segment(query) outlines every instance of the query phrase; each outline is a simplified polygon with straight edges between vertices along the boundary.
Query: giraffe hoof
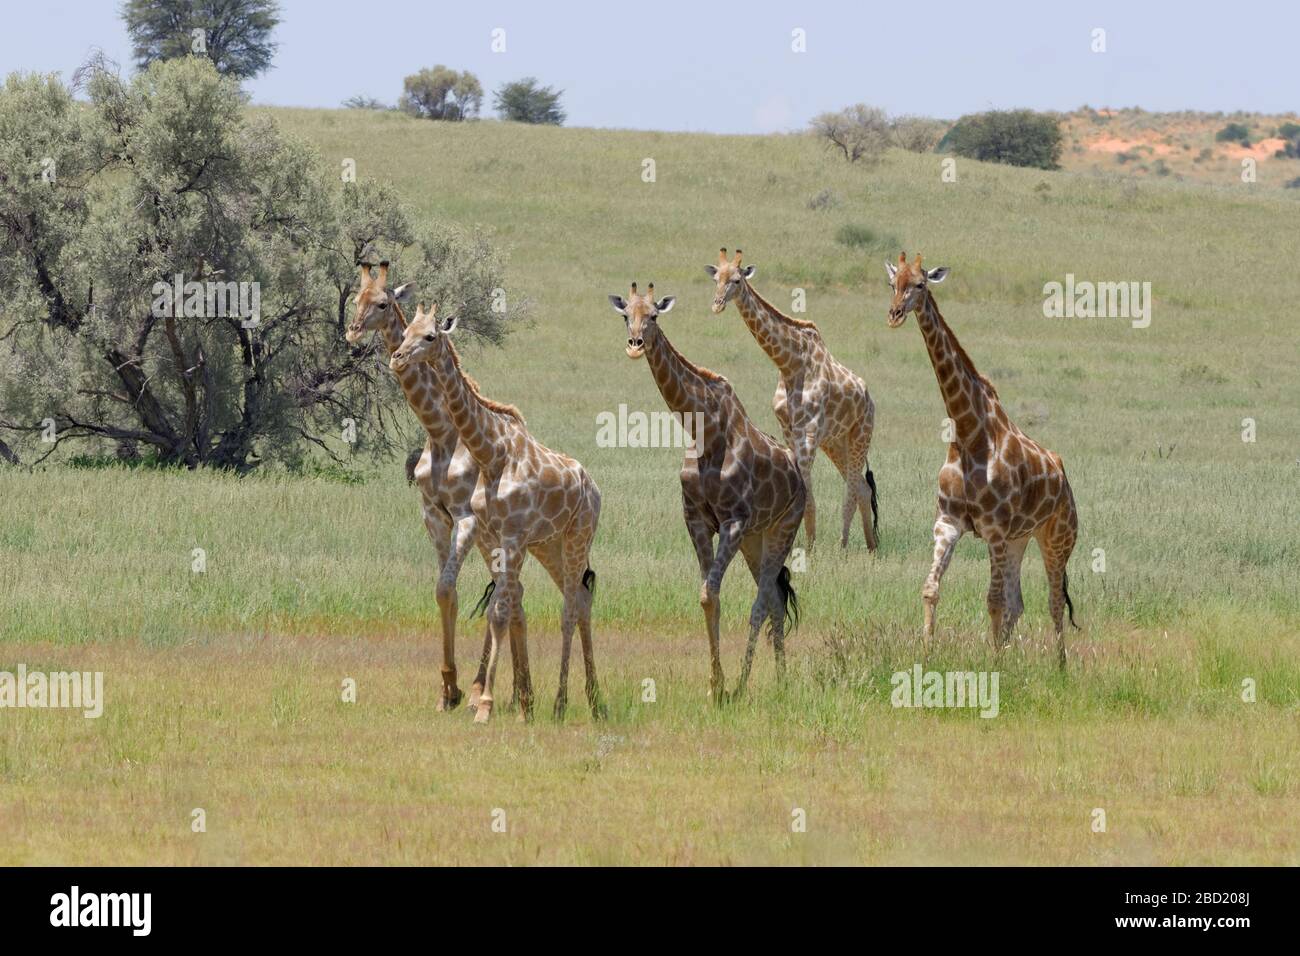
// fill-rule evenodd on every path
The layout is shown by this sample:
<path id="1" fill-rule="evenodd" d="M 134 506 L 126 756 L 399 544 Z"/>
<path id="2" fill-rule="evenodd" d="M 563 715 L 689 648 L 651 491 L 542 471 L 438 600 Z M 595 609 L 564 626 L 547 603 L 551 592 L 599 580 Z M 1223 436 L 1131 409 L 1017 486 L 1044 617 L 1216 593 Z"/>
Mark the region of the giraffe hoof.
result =
<path id="1" fill-rule="evenodd" d="M 466 704 L 467 709 L 473 712 L 477 711 L 481 698 L 481 693 L 482 689 L 480 685 L 474 684 L 471 688 Z"/>
<path id="2" fill-rule="evenodd" d="M 481 699 L 475 713 L 474 720 L 475 723 L 487 723 L 490 719 L 492 707 L 492 701 L 489 699 Z"/>
<path id="3" fill-rule="evenodd" d="M 439 712 L 454 710 L 460 704 L 463 695 L 459 688 L 453 687 L 444 687 L 440 698 L 435 709 Z"/>

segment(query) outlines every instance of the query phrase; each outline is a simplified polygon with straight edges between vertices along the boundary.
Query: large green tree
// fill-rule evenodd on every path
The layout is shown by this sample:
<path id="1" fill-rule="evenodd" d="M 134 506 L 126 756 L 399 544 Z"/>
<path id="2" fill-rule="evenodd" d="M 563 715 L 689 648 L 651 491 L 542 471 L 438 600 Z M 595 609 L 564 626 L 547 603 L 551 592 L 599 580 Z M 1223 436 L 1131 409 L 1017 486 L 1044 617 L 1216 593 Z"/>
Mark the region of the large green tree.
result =
<path id="1" fill-rule="evenodd" d="M 391 188 L 371 182 L 348 182 L 347 169 L 325 163 L 312 149 L 280 133 L 271 120 L 246 114 L 236 82 L 219 76 L 207 60 L 191 58 L 156 63 L 127 82 L 100 67 L 85 82 L 90 104 L 79 104 L 55 77 L 12 75 L 0 90 L 0 437 L 26 462 L 38 460 L 67 442 L 88 442 L 104 451 L 143 452 L 164 463 L 248 470 L 267 460 L 294 464 L 317 445 L 340 457 L 351 452 L 339 439 L 354 421 L 357 451 L 409 447 L 405 415 L 388 413 L 398 393 L 375 342 L 350 348 L 343 337 L 361 260 L 389 257 L 395 277 L 415 281 L 426 301 L 454 303 L 470 333 L 499 342 L 513 314 L 503 306 L 501 262 L 485 239 L 436 222 L 418 230 Z M 232 290 L 230 300 L 189 296 L 188 282 Z M 159 292 L 179 278 L 184 295 L 170 302 Z M 259 301 L 257 314 L 240 307 L 245 289 Z"/>
<path id="2" fill-rule="evenodd" d="M 239 79 L 248 79 L 268 70 L 276 47 L 270 36 L 280 20 L 278 3 L 274 0 L 127 0 L 121 9 L 139 69 L 144 69 L 156 61 L 194 55 L 204 56 L 211 61 L 219 73 Z"/>

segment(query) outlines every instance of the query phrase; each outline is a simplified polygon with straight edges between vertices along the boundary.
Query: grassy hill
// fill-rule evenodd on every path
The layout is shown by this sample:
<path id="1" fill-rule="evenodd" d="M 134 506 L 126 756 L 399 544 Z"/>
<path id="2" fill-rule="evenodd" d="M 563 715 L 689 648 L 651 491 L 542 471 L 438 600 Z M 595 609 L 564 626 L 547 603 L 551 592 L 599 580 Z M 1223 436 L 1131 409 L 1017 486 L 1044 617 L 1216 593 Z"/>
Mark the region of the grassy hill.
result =
<path id="1" fill-rule="evenodd" d="M 805 136 L 736 137 L 420 122 L 391 112 L 274 110 L 278 123 L 364 176 L 390 180 L 425 214 L 484 226 L 510 252 L 508 296 L 531 300 L 533 320 L 498 350 L 469 349 L 464 360 L 489 395 L 519 405 L 537 438 L 582 460 L 605 494 L 597 545 L 597 665 L 611 703 L 611 723 L 517 726 L 508 717 L 483 733 L 430 711 L 437 673 L 433 554 L 397 461 L 361 485 L 314 479 L 45 469 L 34 474 L 0 470 L 0 569 L 6 607 L 0 662 L 104 668 L 114 707 L 100 723 L 13 712 L 0 725 L 0 771 L 28 839 L 9 843 L 0 862 L 102 861 L 83 839 L 85 788 L 102 793 L 95 833 L 126 842 L 139 862 L 677 861 L 1297 862 L 1300 754 L 1294 731 L 1300 668 L 1297 343 L 1292 307 L 1300 292 L 1294 194 L 1229 177 L 1211 184 L 1001 168 L 958 159 L 956 183 L 941 181 L 941 156 L 892 152 L 875 168 L 850 167 Z M 623 327 L 605 300 L 636 280 L 680 299 L 662 327 L 687 357 L 727 375 L 760 425 L 778 431 L 769 403 L 777 375 L 733 310 L 712 317 L 705 271 L 720 245 L 743 248 L 760 292 L 784 308 L 798 287 L 836 356 L 865 377 L 878 408 L 871 460 L 881 490 L 881 552 L 836 547 L 842 484 L 824 458 L 817 465 L 820 541 L 795 583 L 805 608 L 788 689 L 773 687 L 769 651 L 761 651 L 750 700 L 718 713 L 709 708 L 696 564 L 681 521 L 677 451 L 596 447 L 598 413 L 663 408 L 645 364 L 625 357 Z M 939 646 L 926 654 L 917 641 L 944 411 L 916 324 L 888 330 L 884 261 L 903 249 L 952 268 L 939 307 L 1016 422 L 1065 459 L 1082 525 L 1069 577 L 1082 632 L 1071 632 L 1071 673 L 1056 675 L 1037 549 L 1027 555 L 1022 640 L 996 657 L 984 638 L 987 567 L 982 543 L 964 538 L 944 583 Z M 923 659 L 928 668 L 1002 671 L 1002 719 L 890 708 L 890 675 Z M 1044 283 L 1077 280 L 1151 282 L 1153 320 L 1044 318 Z M 539 701 L 554 693 L 558 597 L 536 567 L 524 578 Z M 724 665 L 734 679 L 753 585 L 735 566 L 723 589 Z M 521 829 L 494 843 L 487 826 L 492 807 L 506 807 Z M 461 623 L 461 670 L 476 657 L 482 625 Z M 186 815 L 201 805 L 220 823 L 195 841 Z M 808 840 L 790 834 L 790 807 L 812 808 Z M 338 704 L 338 682 L 358 678 L 362 704 Z M 1110 837 L 1090 832 L 1089 813 L 1109 807 Z M 487 573 L 469 564 L 461 598 L 482 588 Z M 192 548 L 207 550 L 208 573 L 190 573 Z M 1258 682 L 1258 703 L 1241 702 L 1244 678 Z M 473 852 L 458 837 L 482 829 L 484 846 Z"/>

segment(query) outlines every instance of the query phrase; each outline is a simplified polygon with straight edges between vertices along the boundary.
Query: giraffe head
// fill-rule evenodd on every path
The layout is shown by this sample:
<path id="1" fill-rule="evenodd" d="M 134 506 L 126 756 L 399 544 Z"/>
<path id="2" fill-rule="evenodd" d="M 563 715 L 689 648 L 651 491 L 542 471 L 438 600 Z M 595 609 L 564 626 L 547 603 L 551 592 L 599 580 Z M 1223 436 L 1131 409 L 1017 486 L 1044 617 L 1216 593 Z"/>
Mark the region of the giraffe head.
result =
<path id="1" fill-rule="evenodd" d="M 898 264 L 885 263 L 893 296 L 888 316 L 888 325 L 893 328 L 903 325 L 908 311 L 919 312 L 925 302 L 929 283 L 942 282 L 950 270 L 946 266 L 927 271 L 921 267 L 921 255 L 917 254 L 913 263 L 909 265 L 905 253 L 901 251 Z"/>
<path id="2" fill-rule="evenodd" d="M 630 358 L 637 359 L 643 356 L 647 343 L 658 333 L 657 316 L 671 310 L 675 302 L 675 296 L 667 296 L 660 300 L 655 300 L 653 282 L 649 285 L 645 294 L 638 294 L 637 284 L 633 282 L 627 299 L 617 295 L 609 295 L 609 300 L 615 311 L 623 316 L 627 329 L 627 346 L 625 351 Z"/>
<path id="3" fill-rule="evenodd" d="M 374 264 L 367 262 L 359 263 L 360 273 L 358 290 L 354 300 L 356 309 L 353 319 L 345 331 L 345 337 L 350 344 L 356 344 L 369 332 L 375 331 L 395 317 L 401 322 L 401 306 L 409 304 L 414 288 L 411 282 L 394 289 L 387 288 L 388 260 L 378 263 L 379 276 L 375 279 L 370 272 Z"/>
<path id="4" fill-rule="evenodd" d="M 750 279 L 756 272 L 755 265 L 741 267 L 742 251 L 737 248 L 733 259 L 729 261 L 727 257 L 727 251 L 725 247 L 720 250 L 717 265 L 706 266 L 706 272 L 717 282 L 711 309 L 714 314 L 720 314 L 724 310 L 727 303 L 739 290 L 741 281 Z"/>
<path id="5" fill-rule="evenodd" d="M 458 316 L 454 315 L 441 319 L 436 316 L 437 306 L 433 304 L 426 313 L 421 305 L 417 304 L 415 316 L 407 326 L 401 346 L 391 354 L 390 367 L 394 372 L 400 372 L 410 366 L 427 360 L 438 342 L 439 336 L 449 335 L 457 328 Z"/>

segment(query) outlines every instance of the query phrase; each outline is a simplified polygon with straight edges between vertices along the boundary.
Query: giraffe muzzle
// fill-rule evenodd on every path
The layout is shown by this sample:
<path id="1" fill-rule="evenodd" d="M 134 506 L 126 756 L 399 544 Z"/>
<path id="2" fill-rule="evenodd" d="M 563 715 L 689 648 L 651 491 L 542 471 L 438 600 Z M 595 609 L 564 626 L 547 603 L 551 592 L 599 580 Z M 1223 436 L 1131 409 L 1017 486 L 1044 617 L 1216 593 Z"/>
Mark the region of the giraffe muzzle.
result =
<path id="1" fill-rule="evenodd" d="M 629 358 L 634 359 L 640 359 L 644 354 L 644 340 L 641 338 L 628 338 L 628 345 L 625 350 Z"/>
<path id="2" fill-rule="evenodd" d="M 725 299 L 721 297 L 715 297 L 712 304 L 711 311 L 715 314 L 720 314 L 724 311 L 726 303 Z"/>
<path id="3" fill-rule="evenodd" d="M 900 326 L 904 323 L 906 316 L 906 311 L 901 308 L 891 308 L 888 315 L 887 323 L 890 328 L 896 328 Z"/>

